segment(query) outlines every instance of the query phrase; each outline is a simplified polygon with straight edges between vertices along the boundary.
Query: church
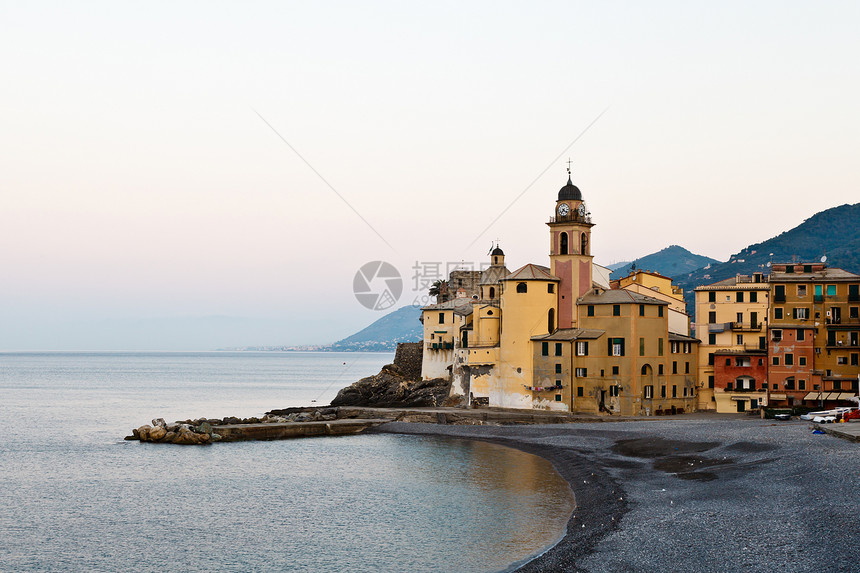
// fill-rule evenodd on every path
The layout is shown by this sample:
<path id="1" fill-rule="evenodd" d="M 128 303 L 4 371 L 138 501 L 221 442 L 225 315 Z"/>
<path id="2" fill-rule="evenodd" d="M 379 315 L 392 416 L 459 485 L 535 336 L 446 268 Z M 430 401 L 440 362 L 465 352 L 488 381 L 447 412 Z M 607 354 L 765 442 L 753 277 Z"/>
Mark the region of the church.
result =
<path id="1" fill-rule="evenodd" d="M 528 263 L 511 272 L 506 265 L 504 252 L 497 244 L 490 254 L 490 266 L 481 272 L 472 293 L 451 283 L 449 289 L 458 291 L 454 298 L 422 307 L 423 343 L 422 378 L 446 377 L 452 381 L 452 395 L 461 394 L 470 405 L 626 415 L 657 415 L 692 411 L 696 406 L 697 340 L 690 336 L 690 320 L 685 311 L 683 292 L 666 276 L 639 270 L 619 280 L 610 281 L 610 270 L 593 263 L 591 232 L 594 224 L 579 188 L 573 184 L 568 170 L 568 182 L 559 190 L 548 223 L 550 245 L 549 266 Z"/>

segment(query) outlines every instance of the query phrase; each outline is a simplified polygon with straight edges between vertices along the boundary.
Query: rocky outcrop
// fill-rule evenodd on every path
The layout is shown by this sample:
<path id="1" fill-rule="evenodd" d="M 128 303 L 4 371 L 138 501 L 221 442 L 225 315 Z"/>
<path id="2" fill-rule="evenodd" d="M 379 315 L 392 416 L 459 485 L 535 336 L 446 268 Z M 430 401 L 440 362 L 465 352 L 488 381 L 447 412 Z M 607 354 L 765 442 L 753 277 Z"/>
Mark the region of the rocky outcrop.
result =
<path id="1" fill-rule="evenodd" d="M 422 406 L 433 407 L 441 406 L 449 395 L 450 385 L 448 380 L 439 378 L 430 380 L 409 380 L 402 370 L 395 363 L 383 367 L 379 374 L 365 378 L 339 391 L 331 405 L 336 406 L 399 407 L 418 407 Z"/>

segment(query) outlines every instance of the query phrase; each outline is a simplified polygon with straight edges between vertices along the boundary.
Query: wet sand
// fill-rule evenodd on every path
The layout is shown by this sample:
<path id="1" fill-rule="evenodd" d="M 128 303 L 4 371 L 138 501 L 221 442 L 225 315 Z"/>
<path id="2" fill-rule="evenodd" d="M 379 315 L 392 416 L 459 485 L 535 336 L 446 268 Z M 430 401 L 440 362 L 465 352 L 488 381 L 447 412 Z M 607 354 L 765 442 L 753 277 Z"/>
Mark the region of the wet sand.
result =
<path id="1" fill-rule="evenodd" d="M 547 458 L 570 484 L 578 502 L 563 539 L 545 553 L 517 570 L 522 572 L 567 571 L 716 571 L 848 571 L 860 557 L 860 544 L 856 536 L 860 515 L 860 446 L 827 435 L 813 435 L 807 422 L 777 422 L 753 418 L 700 415 L 691 417 L 606 424 L 578 424 L 518 426 L 458 426 L 394 422 L 372 431 L 445 436 L 489 440 Z"/>

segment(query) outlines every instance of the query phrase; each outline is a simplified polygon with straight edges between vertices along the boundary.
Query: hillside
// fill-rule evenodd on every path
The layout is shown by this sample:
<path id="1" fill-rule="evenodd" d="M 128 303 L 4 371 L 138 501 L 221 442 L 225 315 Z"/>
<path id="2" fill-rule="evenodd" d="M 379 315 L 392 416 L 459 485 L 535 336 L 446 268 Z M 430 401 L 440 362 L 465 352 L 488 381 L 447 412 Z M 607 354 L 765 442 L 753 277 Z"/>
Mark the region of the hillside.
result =
<path id="1" fill-rule="evenodd" d="M 836 207 L 817 213 L 796 227 L 768 240 L 748 246 L 732 256 L 724 263 L 713 263 L 708 267 L 698 269 L 685 275 L 674 275 L 675 283 L 685 289 L 688 309 L 692 309 L 692 290 L 697 286 L 709 284 L 740 274 L 750 274 L 754 272 L 769 273 L 768 263 L 801 262 L 819 261 L 823 255 L 827 255 L 826 265 L 860 274 L 860 203 Z"/>
<path id="2" fill-rule="evenodd" d="M 616 266 L 610 276 L 612 280 L 628 276 L 634 265 L 636 269 L 652 271 L 673 278 L 686 274 L 710 264 L 720 262 L 715 259 L 693 253 L 677 245 L 673 245 L 654 253 L 637 259 L 633 261 Z"/>
<path id="3" fill-rule="evenodd" d="M 337 351 L 376 351 L 395 350 L 397 342 L 412 342 L 421 340 L 423 333 L 423 327 L 419 320 L 421 313 L 420 307 L 410 306 L 405 306 L 380 318 L 365 328 L 354 334 L 330 345 L 324 350 Z"/>

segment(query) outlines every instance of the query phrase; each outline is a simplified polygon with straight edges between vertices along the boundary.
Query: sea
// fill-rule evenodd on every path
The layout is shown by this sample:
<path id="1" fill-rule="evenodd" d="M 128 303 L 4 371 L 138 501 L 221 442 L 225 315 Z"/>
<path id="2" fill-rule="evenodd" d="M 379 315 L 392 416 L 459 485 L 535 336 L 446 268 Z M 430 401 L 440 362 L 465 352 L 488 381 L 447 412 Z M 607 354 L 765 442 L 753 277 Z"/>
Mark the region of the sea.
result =
<path id="1" fill-rule="evenodd" d="M 258 416 L 274 408 L 328 404 L 340 388 L 376 372 L 394 357 L 389 353 L 240 352 L 73 352 L 6 352 L 0 360 L 0 572 L 59 571 L 116 572 L 447 571 L 477 572 L 510 570 L 546 550 L 563 535 L 574 501 L 568 486 L 545 459 L 487 442 L 404 435 L 379 434 L 190 446 L 147 444 L 122 439 L 134 428 L 161 416 L 170 421 L 201 417 Z"/>

